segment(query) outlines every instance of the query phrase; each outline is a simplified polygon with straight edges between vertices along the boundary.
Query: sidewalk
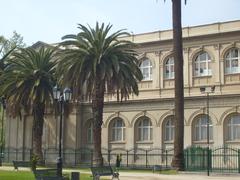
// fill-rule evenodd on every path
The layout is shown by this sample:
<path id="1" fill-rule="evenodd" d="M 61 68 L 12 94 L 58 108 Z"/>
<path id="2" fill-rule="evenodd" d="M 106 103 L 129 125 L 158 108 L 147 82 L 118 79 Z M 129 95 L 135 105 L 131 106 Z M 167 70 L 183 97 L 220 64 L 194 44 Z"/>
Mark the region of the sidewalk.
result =
<path id="1" fill-rule="evenodd" d="M 120 172 L 120 180 L 239 180 L 240 178 L 240 174 L 212 174 L 209 176 L 208 177 L 206 173 L 180 173 L 176 175 L 166 175 L 155 173 L 151 173 L 131 172 Z M 77 172 L 91 174 L 90 171 L 85 170 L 71 169 L 64 169 L 64 172 Z M 2 166 L 1 168 L 0 166 L 0 170 L 8 170 L 10 171 L 15 169 L 11 166 Z M 19 170 L 24 171 L 30 171 L 30 169 L 28 168 L 22 168 Z"/>

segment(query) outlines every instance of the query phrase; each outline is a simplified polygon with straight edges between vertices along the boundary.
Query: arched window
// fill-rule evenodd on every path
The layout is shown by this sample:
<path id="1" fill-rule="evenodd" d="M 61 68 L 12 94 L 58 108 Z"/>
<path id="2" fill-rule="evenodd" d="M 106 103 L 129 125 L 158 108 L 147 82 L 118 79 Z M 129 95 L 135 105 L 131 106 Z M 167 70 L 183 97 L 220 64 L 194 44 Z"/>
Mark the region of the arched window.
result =
<path id="1" fill-rule="evenodd" d="M 165 63 L 165 76 L 164 74 L 165 79 L 173 79 L 174 77 L 174 59 L 175 58 L 171 57 L 167 59 Z"/>
<path id="2" fill-rule="evenodd" d="M 202 115 L 196 119 L 194 126 L 194 140 L 197 141 L 207 141 L 207 133 L 208 119 L 206 115 Z M 209 139 L 212 140 L 213 138 L 213 128 L 211 120 L 209 118 Z"/>
<path id="3" fill-rule="evenodd" d="M 146 118 L 148 117 L 143 117 L 145 118 L 140 119 L 137 126 L 137 133 L 138 141 L 148 141 L 152 140 L 152 125 L 150 119 Z"/>
<path id="4" fill-rule="evenodd" d="M 240 114 L 234 114 L 236 115 L 231 115 L 227 122 L 227 140 L 231 141 L 235 141 L 236 140 L 240 141 Z"/>
<path id="5" fill-rule="evenodd" d="M 203 52 L 199 54 L 196 58 L 194 62 L 194 75 L 195 77 L 206 76 L 212 75 L 211 64 L 211 59 L 207 52 Z"/>
<path id="6" fill-rule="evenodd" d="M 93 121 L 91 120 L 87 125 L 87 143 L 93 143 Z"/>
<path id="7" fill-rule="evenodd" d="M 173 141 L 174 139 L 174 126 L 175 128 L 174 123 L 174 121 L 173 116 L 168 117 L 165 121 L 164 128 L 164 141 Z"/>
<path id="8" fill-rule="evenodd" d="M 234 49 L 230 49 L 226 54 L 225 59 L 225 73 L 228 74 L 240 73 L 240 50 L 236 48 L 232 48 Z"/>
<path id="9" fill-rule="evenodd" d="M 114 141 L 124 141 L 125 139 L 125 125 L 122 119 L 118 118 L 117 118 L 113 120 L 111 128 L 111 140 Z"/>
<path id="10" fill-rule="evenodd" d="M 140 66 L 140 69 L 143 75 L 143 80 L 152 80 L 152 65 L 150 60 L 148 59 L 144 59 L 146 60 L 143 60 Z"/>

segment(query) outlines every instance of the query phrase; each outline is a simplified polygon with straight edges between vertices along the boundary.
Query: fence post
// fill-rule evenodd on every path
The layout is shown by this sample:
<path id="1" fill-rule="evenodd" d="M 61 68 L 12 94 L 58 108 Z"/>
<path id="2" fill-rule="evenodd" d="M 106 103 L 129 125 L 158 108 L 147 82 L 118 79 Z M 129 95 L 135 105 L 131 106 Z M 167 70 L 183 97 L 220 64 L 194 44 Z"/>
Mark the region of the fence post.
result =
<path id="1" fill-rule="evenodd" d="M 76 168 L 76 147 L 74 150 L 74 165 Z"/>
<path id="2" fill-rule="evenodd" d="M 240 173 L 240 149 L 238 149 L 238 173 Z"/>
<path id="3" fill-rule="evenodd" d="M 168 153 L 166 148 L 165 150 L 165 165 L 167 168 L 168 164 Z"/>
<path id="4" fill-rule="evenodd" d="M 93 150 L 91 150 L 91 166 L 93 166 Z"/>
<path id="5" fill-rule="evenodd" d="M 18 159 L 18 149 L 16 149 L 16 157 L 15 155 L 17 161 Z"/>
<path id="6" fill-rule="evenodd" d="M 148 154 L 147 149 L 145 153 L 146 159 L 146 167 L 147 169 L 147 165 L 148 157 L 147 159 Z"/>
<path id="7" fill-rule="evenodd" d="M 209 169 L 212 173 L 212 149 L 209 149 Z"/>
<path id="8" fill-rule="evenodd" d="M 129 154 L 128 153 L 129 151 L 127 149 L 127 168 L 128 166 L 128 159 L 129 161 L 128 156 Z"/>
<path id="9" fill-rule="evenodd" d="M 110 151 L 112 150 L 108 150 L 108 163 L 110 166 Z"/>

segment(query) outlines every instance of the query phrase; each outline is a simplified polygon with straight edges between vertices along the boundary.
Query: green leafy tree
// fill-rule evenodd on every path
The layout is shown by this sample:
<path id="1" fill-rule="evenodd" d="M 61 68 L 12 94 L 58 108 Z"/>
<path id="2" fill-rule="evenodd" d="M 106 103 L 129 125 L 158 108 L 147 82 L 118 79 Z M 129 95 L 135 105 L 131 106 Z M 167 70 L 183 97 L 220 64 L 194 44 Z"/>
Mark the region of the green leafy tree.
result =
<path id="1" fill-rule="evenodd" d="M 20 49 L 12 54 L 10 59 L 8 59 L 8 65 L 5 69 L 3 73 L 0 77 L 0 96 L 5 96 L 7 101 L 8 107 L 7 107 L 11 114 L 15 115 L 19 114 L 23 110 L 33 114 L 33 154 L 39 157 L 40 161 L 43 162 L 42 147 L 42 140 L 44 117 L 45 108 L 47 104 L 52 98 L 52 88 L 54 84 L 54 77 L 56 61 L 53 59 L 54 50 L 48 49 L 42 47 L 38 51 L 32 48 Z"/>
<path id="2" fill-rule="evenodd" d="M 129 34 L 122 30 L 116 32 L 111 35 L 109 32 L 112 26 L 110 25 L 105 26 L 103 23 L 100 27 L 97 22 L 95 28 L 87 27 L 80 24 L 79 25 L 80 32 L 77 34 L 67 35 L 63 37 L 64 42 L 61 43 L 66 49 L 61 52 L 61 59 L 59 65 L 59 69 L 60 79 L 63 84 L 71 86 L 73 88 L 74 98 L 77 99 L 80 95 L 84 95 L 92 100 L 93 131 L 94 151 L 94 159 L 97 166 L 103 165 L 103 160 L 101 150 L 101 128 L 103 120 L 104 94 L 116 94 L 118 100 L 127 99 L 130 93 L 138 94 L 138 83 L 142 78 L 142 74 L 139 68 L 136 56 L 136 52 L 133 50 L 134 44 L 129 41 L 121 40 L 121 36 Z"/>
<path id="3" fill-rule="evenodd" d="M 26 46 L 26 45 L 23 40 L 23 37 L 15 31 L 13 31 L 13 34 L 11 38 L 9 39 L 5 38 L 4 36 L 0 36 L 0 56 L 1 58 L 5 56 L 10 51 L 16 47 L 21 48 L 27 47 Z"/>

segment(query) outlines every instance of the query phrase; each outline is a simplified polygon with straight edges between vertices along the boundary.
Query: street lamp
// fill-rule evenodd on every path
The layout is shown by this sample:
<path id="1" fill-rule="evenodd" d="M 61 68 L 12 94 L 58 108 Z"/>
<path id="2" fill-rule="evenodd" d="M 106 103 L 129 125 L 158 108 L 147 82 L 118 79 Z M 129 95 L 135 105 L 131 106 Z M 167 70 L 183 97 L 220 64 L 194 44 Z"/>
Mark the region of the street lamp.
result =
<path id="1" fill-rule="evenodd" d="M 210 136 L 209 138 L 210 134 L 209 131 L 210 127 L 208 126 L 210 126 L 209 115 L 209 94 L 214 93 L 215 89 L 215 86 L 209 86 L 207 87 L 200 87 L 200 90 L 202 94 L 206 94 L 207 96 L 207 174 L 209 177 L 210 165 L 210 155 L 209 150 L 210 152 L 210 146 L 209 148 L 210 144 L 209 142 L 210 140 Z"/>
<path id="2" fill-rule="evenodd" d="M 3 149 L 3 137 L 4 123 L 4 112 L 6 108 L 6 104 L 5 99 L 3 96 L 0 100 L 0 101 L 2 105 L 2 120 L 1 118 L 2 121 L 1 126 L 2 124 L 1 131 L 1 143 L 0 158 L 0 166 L 2 166 L 2 160 L 4 156 Z"/>
<path id="3" fill-rule="evenodd" d="M 60 103 L 60 121 L 59 142 L 59 152 L 57 160 L 57 175 L 60 177 L 62 177 L 62 137 L 63 121 L 62 123 L 63 117 L 63 108 L 64 102 L 67 102 L 71 100 L 71 98 L 72 94 L 71 89 L 67 88 L 64 89 L 62 93 L 61 89 L 59 87 L 55 86 L 53 89 L 53 96 L 54 100 Z"/>

